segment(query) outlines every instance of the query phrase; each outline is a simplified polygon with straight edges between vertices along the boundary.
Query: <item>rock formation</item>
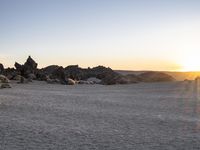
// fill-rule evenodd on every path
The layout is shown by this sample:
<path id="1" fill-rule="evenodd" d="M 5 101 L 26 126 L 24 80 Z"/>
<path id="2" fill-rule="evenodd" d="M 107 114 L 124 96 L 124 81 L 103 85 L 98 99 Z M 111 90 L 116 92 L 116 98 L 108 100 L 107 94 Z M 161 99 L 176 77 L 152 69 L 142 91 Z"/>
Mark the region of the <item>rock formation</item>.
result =
<path id="1" fill-rule="evenodd" d="M 10 81 L 6 76 L 2 75 L 0 75 L 0 86 L 1 90 L 3 88 L 11 88 L 10 83 L 9 85 Z"/>
<path id="2" fill-rule="evenodd" d="M 4 68 L 3 64 L 0 63 L 0 74 L 2 74 L 4 70 Z"/>
<path id="3" fill-rule="evenodd" d="M 48 66 L 44 68 L 38 70 L 36 74 L 36 77 L 38 80 L 47 81 L 47 79 L 51 79 L 49 77 L 54 71 L 60 67 L 61 66 L 55 65 L 51 65 L 49 66 Z"/>
<path id="4" fill-rule="evenodd" d="M 72 79 L 68 78 L 67 80 L 67 84 L 70 85 L 75 85 L 77 83 Z"/>
<path id="5" fill-rule="evenodd" d="M 103 66 L 99 66 L 92 68 L 82 68 L 77 65 L 71 65 L 64 68 L 61 66 L 55 65 L 51 65 L 44 68 L 40 69 L 37 68 L 38 64 L 29 56 L 25 63 L 23 64 L 15 63 L 15 68 L 6 68 L 5 70 L 2 64 L 0 64 L 0 74 L 1 74 L 5 75 L 8 79 L 13 80 L 18 80 L 20 84 L 21 83 L 31 82 L 29 81 L 36 80 L 47 81 L 47 83 L 57 83 L 74 85 L 75 84 L 103 84 L 107 85 L 120 84 L 128 84 L 142 82 L 156 82 L 171 81 L 175 81 L 175 79 L 169 75 L 161 72 L 145 72 L 138 75 L 130 74 L 127 75 L 121 74 L 115 71 L 110 68 L 107 68 Z"/>
<path id="6" fill-rule="evenodd" d="M 5 70 L 4 68 L 3 75 L 5 75 L 8 79 L 12 80 L 16 75 L 18 75 L 17 71 L 13 68 L 6 68 Z"/>
<path id="7" fill-rule="evenodd" d="M 72 66 L 67 66 L 65 69 L 65 73 L 67 78 L 70 78 L 74 80 L 83 80 L 87 78 L 87 74 L 85 70 L 81 68 L 77 65 L 70 65 Z"/>
<path id="8" fill-rule="evenodd" d="M 65 71 L 63 67 L 58 67 L 60 68 L 55 69 L 50 76 L 51 79 L 59 79 L 62 85 L 63 84 L 67 84 L 65 73 Z"/>
<path id="9" fill-rule="evenodd" d="M 24 77 L 27 78 L 29 77 L 29 74 L 35 74 L 37 70 L 37 63 L 29 56 L 26 62 L 22 65 L 16 62 L 15 65 L 16 70 Z"/>

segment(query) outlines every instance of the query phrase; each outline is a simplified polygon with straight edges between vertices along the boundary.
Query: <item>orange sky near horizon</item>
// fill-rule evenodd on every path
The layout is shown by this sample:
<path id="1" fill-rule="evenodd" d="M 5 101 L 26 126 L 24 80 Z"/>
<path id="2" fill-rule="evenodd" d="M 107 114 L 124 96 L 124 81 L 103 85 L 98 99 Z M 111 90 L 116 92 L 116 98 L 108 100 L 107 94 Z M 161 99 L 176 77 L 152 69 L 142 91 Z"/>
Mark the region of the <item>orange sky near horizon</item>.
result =
<path id="1" fill-rule="evenodd" d="M 2 63 L 7 67 L 13 67 L 15 61 L 23 64 L 30 54 L 38 63 L 40 68 L 53 64 L 64 66 L 77 64 L 82 67 L 92 67 L 102 65 L 118 70 L 147 70 L 170 71 L 200 71 L 200 63 L 199 59 L 200 53 L 200 8 L 200 1 L 194 0 L 183 1 L 175 0 L 152 0 L 154 1 L 146 0 L 103 0 L 65 1 L 61 0 L 51 1 L 32 0 L 30 1 L 24 0 L 14 1 L 0 0 L 0 63 Z"/>

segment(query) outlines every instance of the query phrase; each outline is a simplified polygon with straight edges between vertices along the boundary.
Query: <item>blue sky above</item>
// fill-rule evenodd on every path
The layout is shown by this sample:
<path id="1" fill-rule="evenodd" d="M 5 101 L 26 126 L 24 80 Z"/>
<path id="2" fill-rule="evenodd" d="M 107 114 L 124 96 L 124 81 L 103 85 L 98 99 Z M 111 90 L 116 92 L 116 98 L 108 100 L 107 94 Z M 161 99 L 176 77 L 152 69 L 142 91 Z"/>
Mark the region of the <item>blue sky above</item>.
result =
<path id="1" fill-rule="evenodd" d="M 200 32 L 199 28 L 200 24 L 200 1 L 196 0 L 169 0 L 167 1 L 159 0 L 70 0 L 0 0 L 0 56 L 1 62 L 8 66 L 12 66 L 15 60 L 21 62 L 25 61 L 26 57 L 31 54 L 37 60 L 41 67 L 52 64 L 57 64 L 65 66 L 72 64 L 78 64 L 83 67 L 101 65 L 109 66 L 115 69 L 148 70 L 175 70 L 179 68 L 182 62 L 191 54 L 198 52 L 200 47 L 198 39 L 200 39 Z"/>

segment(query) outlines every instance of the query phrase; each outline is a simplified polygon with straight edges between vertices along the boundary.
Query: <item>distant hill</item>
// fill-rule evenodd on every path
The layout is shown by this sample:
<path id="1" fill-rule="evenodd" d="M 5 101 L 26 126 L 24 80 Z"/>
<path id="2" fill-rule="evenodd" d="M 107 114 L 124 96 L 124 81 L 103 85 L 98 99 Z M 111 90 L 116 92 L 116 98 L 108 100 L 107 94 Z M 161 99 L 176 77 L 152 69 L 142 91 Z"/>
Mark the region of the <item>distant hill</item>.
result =
<path id="1" fill-rule="evenodd" d="M 170 75 L 176 79 L 176 80 L 181 81 L 186 79 L 190 80 L 194 80 L 197 76 L 200 76 L 200 72 L 176 72 L 170 71 L 172 72 L 168 71 L 160 71 L 158 72 L 162 72 Z M 147 71 L 137 71 L 121 70 L 114 70 L 117 72 L 123 75 L 132 74 L 138 75 L 145 72 L 149 72 Z"/>

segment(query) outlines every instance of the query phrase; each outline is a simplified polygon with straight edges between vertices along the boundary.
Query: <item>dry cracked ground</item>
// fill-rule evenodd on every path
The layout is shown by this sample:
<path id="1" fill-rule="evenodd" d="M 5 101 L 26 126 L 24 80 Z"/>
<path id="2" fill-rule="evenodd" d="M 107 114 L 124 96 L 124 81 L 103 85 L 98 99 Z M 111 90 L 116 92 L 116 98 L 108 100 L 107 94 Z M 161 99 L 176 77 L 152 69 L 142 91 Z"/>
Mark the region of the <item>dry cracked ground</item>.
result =
<path id="1" fill-rule="evenodd" d="M 145 83 L 129 85 L 117 85 L 113 86 L 93 85 L 81 85 L 71 86 L 46 84 L 42 82 L 36 82 L 29 84 L 17 84 L 13 83 L 11 89 L 0 89 L 0 150 L 135 150 L 194 150 L 200 149 L 200 101 L 194 87 L 194 83 L 190 82 L 154 83 Z"/>

